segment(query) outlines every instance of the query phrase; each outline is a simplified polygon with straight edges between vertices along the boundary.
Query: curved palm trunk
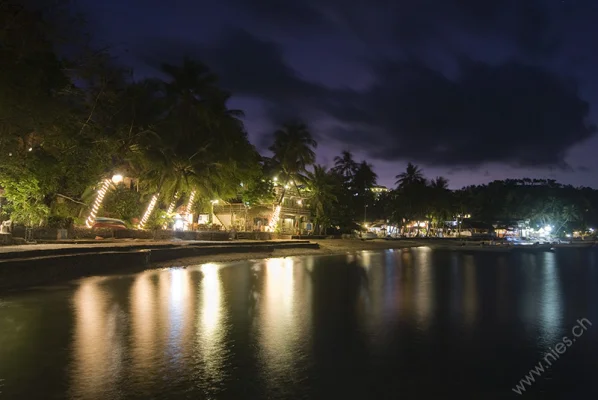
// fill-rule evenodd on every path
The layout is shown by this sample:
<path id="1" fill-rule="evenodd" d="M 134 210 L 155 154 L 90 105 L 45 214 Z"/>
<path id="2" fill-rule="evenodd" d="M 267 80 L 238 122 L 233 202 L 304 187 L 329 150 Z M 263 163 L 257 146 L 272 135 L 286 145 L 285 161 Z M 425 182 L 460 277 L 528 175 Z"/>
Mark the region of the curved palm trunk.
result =
<path id="1" fill-rule="evenodd" d="M 144 229 L 144 227 L 151 215 L 154 209 L 159 197 L 159 193 L 153 195 L 151 200 L 138 226 L 139 229 Z"/>
<path id="2" fill-rule="evenodd" d="M 85 223 L 88 228 L 92 227 L 98 212 L 100 208 L 104 198 L 110 186 L 110 179 L 105 179 L 102 184 L 98 192 L 90 213 Z"/>
<path id="3" fill-rule="evenodd" d="M 198 191 L 194 190 L 191 193 L 185 210 L 187 214 L 188 214 L 193 205 L 193 203 L 195 199 L 196 193 Z"/>
<path id="4" fill-rule="evenodd" d="M 169 205 L 167 212 L 168 214 L 172 214 L 176 205 L 176 203 L 178 196 L 178 192 L 176 192 L 170 204 Z"/>

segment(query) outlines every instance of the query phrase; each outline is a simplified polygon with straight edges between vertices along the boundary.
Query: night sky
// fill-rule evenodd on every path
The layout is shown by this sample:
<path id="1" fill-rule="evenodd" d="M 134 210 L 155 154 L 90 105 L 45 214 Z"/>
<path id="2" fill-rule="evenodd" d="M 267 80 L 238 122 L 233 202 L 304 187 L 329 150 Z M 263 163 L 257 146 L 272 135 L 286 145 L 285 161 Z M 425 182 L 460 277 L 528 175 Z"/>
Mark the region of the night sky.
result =
<path id="1" fill-rule="evenodd" d="M 245 124 L 251 139 L 264 154 L 277 123 L 290 117 L 305 118 L 319 143 L 318 162 L 331 166 L 339 151 L 349 150 L 374 165 L 381 184 L 394 187 L 394 176 L 403 171 L 408 160 L 420 165 L 428 177 L 446 175 L 453 188 L 511 177 L 553 178 L 568 184 L 598 187 L 598 141 L 591 128 L 598 114 L 598 0 L 190 0 L 76 0 L 75 8 L 84 14 L 97 46 L 107 45 L 120 62 L 134 68 L 136 79 L 158 75 L 161 62 L 177 63 L 186 55 L 205 62 L 221 77 L 223 87 L 235 93 L 231 106 L 246 111 Z"/>

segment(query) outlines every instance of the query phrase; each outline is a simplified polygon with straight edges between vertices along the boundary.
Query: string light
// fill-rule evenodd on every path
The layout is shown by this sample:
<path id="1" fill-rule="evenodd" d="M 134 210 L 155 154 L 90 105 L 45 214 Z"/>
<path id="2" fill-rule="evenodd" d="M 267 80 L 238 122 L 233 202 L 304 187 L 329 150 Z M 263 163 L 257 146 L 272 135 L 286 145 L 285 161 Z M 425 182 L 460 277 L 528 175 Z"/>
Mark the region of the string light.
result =
<path id="1" fill-rule="evenodd" d="M 108 190 L 111 182 L 109 179 L 105 179 L 102 184 L 102 186 L 98 189 L 95 200 L 92 207 L 90 214 L 86 221 L 86 227 L 91 228 L 95 221 L 96 216 L 102 203 L 106 193 Z"/>
<path id="2" fill-rule="evenodd" d="M 175 205 L 176 207 L 176 203 L 178 196 L 178 192 L 175 192 L 175 194 L 167 210 L 167 215 L 170 216 L 174 211 Z M 163 227 L 163 229 L 167 229 L 168 225 L 168 223 L 166 222 L 164 222 Z"/>
<path id="3" fill-rule="evenodd" d="M 168 208 L 167 213 L 168 214 L 172 214 L 176 205 L 176 201 L 178 197 L 178 192 L 176 192 L 173 199 Z"/>
<path id="4" fill-rule="evenodd" d="M 196 192 L 195 190 L 191 192 L 188 203 L 186 207 L 186 213 L 189 213 L 190 209 L 191 209 L 195 198 Z"/>
<path id="5" fill-rule="evenodd" d="M 273 212 L 272 216 L 268 225 L 269 231 L 274 231 L 278 223 L 280 215 L 281 210 L 281 206 L 277 205 Z"/>
<path id="6" fill-rule="evenodd" d="M 139 229 L 143 229 L 145 224 L 151 215 L 156 204 L 159 196 L 159 194 L 155 194 L 152 198 L 147 208 L 145 213 L 142 218 L 138 226 Z"/>

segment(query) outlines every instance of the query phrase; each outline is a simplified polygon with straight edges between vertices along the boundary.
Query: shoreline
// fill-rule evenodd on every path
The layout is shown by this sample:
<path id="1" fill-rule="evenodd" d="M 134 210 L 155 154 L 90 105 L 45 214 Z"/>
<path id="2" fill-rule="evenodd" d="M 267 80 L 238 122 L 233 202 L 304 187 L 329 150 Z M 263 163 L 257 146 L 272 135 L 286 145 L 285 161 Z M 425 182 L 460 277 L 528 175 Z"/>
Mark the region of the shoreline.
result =
<path id="1" fill-rule="evenodd" d="M 372 240 L 364 241 L 352 239 L 322 239 L 309 241 L 318 245 L 318 248 L 292 248 L 284 249 L 276 248 L 271 251 L 265 251 L 242 253 L 227 253 L 211 255 L 205 255 L 190 257 L 183 257 L 170 260 L 150 263 L 147 269 L 156 268 L 163 268 L 172 267 L 174 263 L 175 265 L 200 264 L 212 262 L 217 263 L 222 263 L 247 260 L 286 257 L 294 257 L 314 255 L 340 255 L 356 251 L 375 251 L 393 249 L 399 249 L 425 246 L 425 244 L 409 241 L 401 244 L 391 241 L 376 241 Z"/>
<path id="2" fill-rule="evenodd" d="M 18 253 L 0 255 L 0 296 L 5 293 L 77 280 L 91 276 L 102 276 L 137 273 L 146 270 L 194 265 L 209 263 L 221 263 L 272 258 L 287 257 L 341 255 L 364 251 L 382 251 L 392 249 L 398 250 L 419 247 L 426 247 L 439 251 L 459 252 L 463 254 L 487 253 L 501 254 L 542 253 L 547 251 L 571 249 L 598 249 L 594 243 L 552 245 L 544 246 L 515 246 L 474 244 L 457 241 L 412 240 L 408 239 L 395 240 L 317 239 L 312 241 L 302 240 L 281 241 L 197 242 L 176 243 L 168 242 L 150 242 L 116 243 L 112 246 L 106 243 L 94 245 L 38 247 L 37 254 L 33 256 L 30 249 L 23 249 L 21 256 L 26 258 L 18 258 Z"/>
<path id="3" fill-rule="evenodd" d="M 530 246 L 515 246 L 468 244 L 456 240 L 442 243 L 426 240 L 384 240 L 377 239 L 369 240 L 347 239 L 318 239 L 309 242 L 318 244 L 319 248 L 301 248 L 275 249 L 271 251 L 244 253 L 231 253 L 190 257 L 183 257 L 167 261 L 150 263 L 147 269 L 156 268 L 165 268 L 182 265 L 199 264 L 212 262 L 219 263 L 282 257 L 296 257 L 314 255 L 340 255 L 354 252 L 369 251 L 397 250 L 421 247 L 428 247 L 434 250 L 443 251 L 453 251 L 467 253 L 490 253 L 503 254 L 528 252 L 535 253 L 549 251 L 549 247 L 559 249 L 583 249 L 596 248 L 594 243 L 564 244 L 538 247 Z"/>

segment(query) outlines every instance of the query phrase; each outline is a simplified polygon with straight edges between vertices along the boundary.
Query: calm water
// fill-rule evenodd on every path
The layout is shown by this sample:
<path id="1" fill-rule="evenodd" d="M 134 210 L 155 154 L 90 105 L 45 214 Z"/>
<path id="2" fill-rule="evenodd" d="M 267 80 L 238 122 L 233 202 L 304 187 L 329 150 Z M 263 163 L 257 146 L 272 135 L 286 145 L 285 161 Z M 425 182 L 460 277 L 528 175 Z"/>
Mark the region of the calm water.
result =
<path id="1" fill-rule="evenodd" d="M 419 248 L 405 251 L 361 252 L 350 255 L 267 259 L 225 264 L 209 264 L 149 271 L 129 275 L 88 278 L 58 287 L 42 288 L 0 298 L 0 399 L 251 399 L 255 398 L 378 399 L 472 398 L 479 399 L 528 398 L 598 398 L 598 252 L 591 250 L 569 250 L 537 254 L 488 254 L 470 255 Z M 594 323 L 520 396 L 510 390 L 567 335 L 582 317 Z"/>

